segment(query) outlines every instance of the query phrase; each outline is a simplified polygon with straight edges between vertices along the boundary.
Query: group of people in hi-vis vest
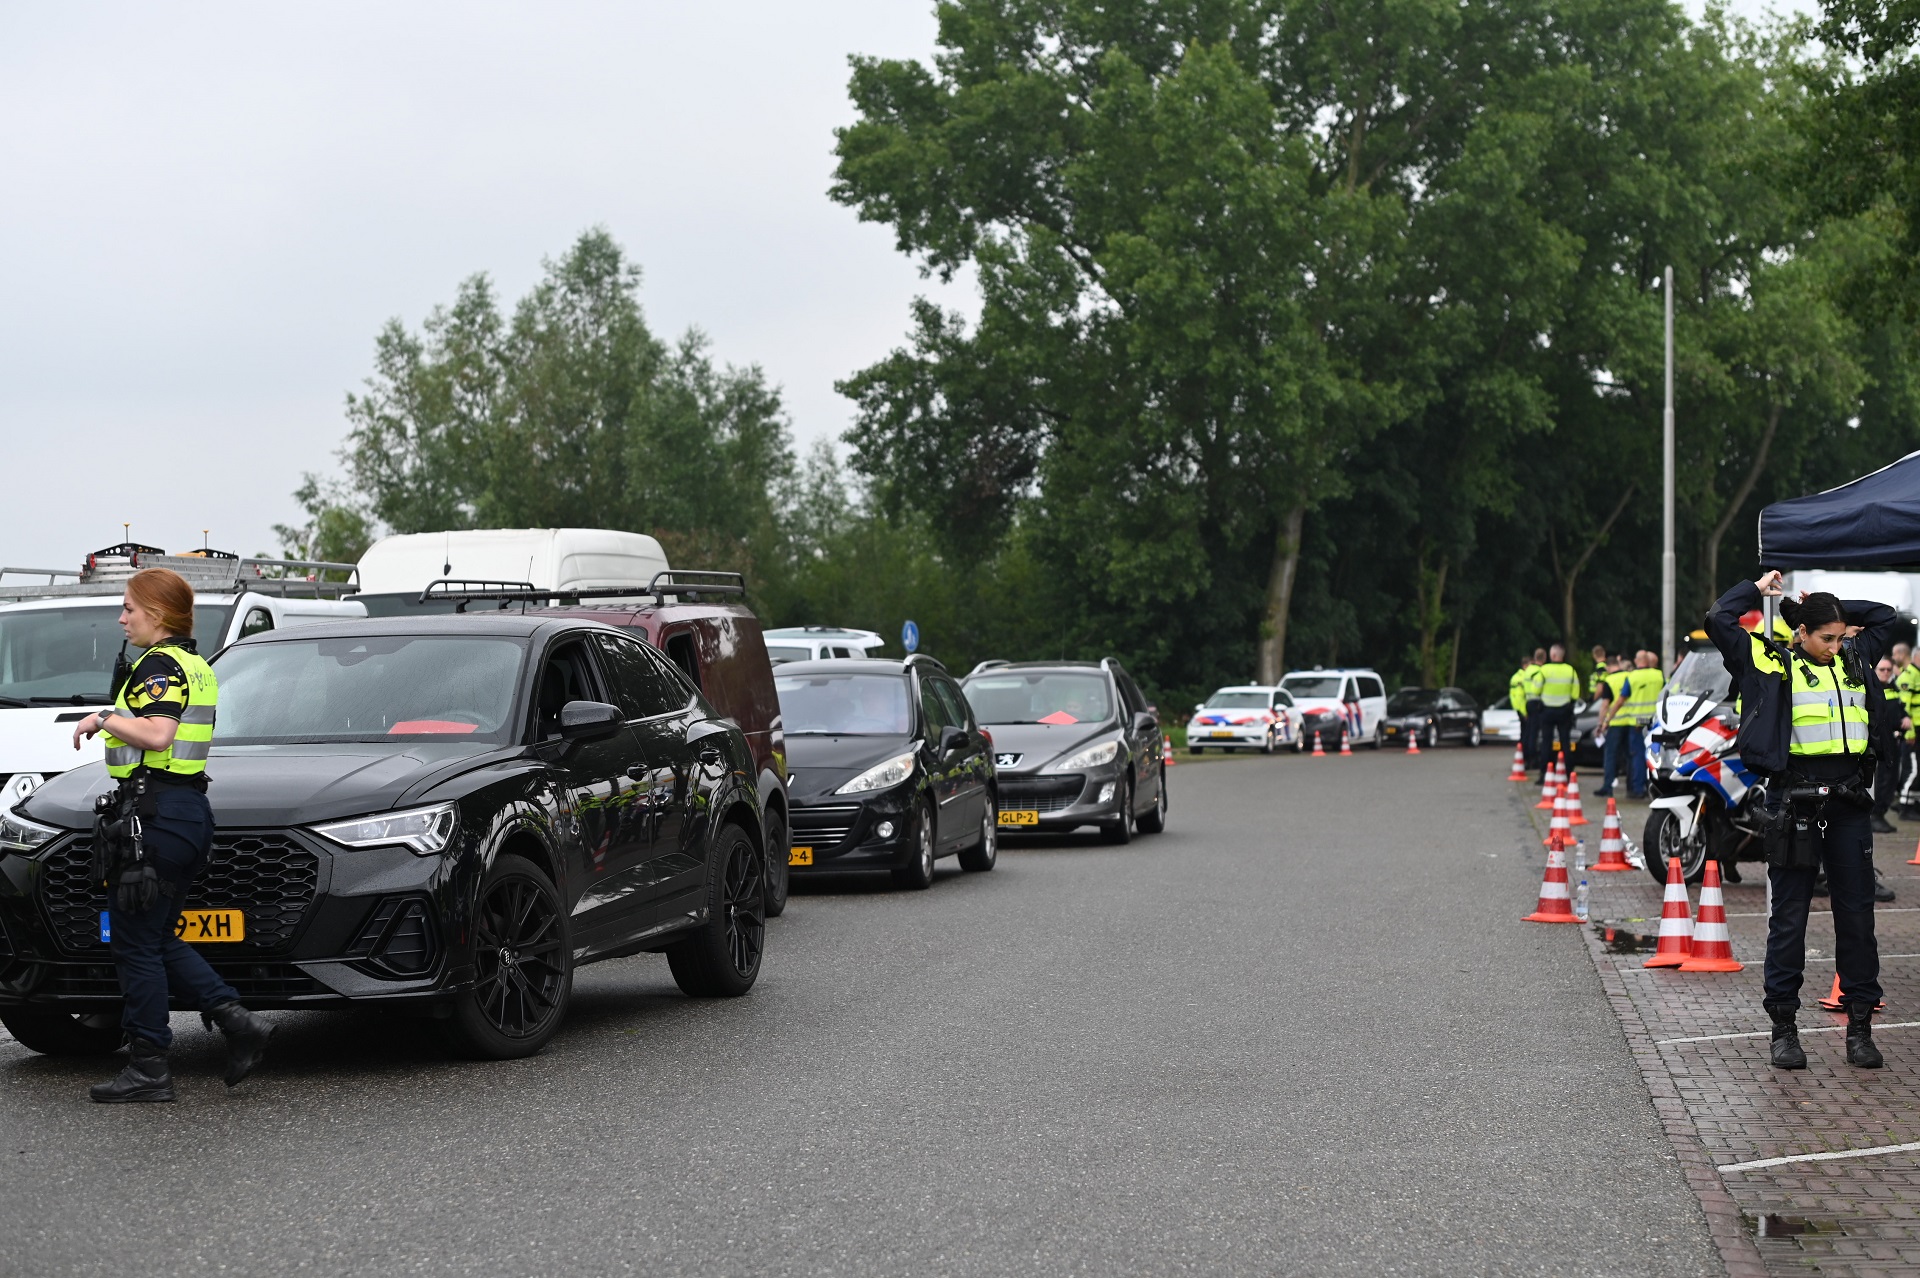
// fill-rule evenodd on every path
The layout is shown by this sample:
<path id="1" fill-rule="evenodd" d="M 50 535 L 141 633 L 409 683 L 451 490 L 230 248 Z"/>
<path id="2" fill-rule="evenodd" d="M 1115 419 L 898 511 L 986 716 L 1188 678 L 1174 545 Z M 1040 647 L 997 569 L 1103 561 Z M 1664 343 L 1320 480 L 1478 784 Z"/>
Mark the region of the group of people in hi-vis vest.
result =
<path id="1" fill-rule="evenodd" d="M 1614 795 L 1615 779 L 1624 776 L 1630 797 L 1644 797 L 1646 782 L 1642 730 L 1652 717 L 1665 681 L 1656 654 L 1643 648 L 1630 656 L 1593 647 L 1593 663 L 1587 698 L 1600 706 L 1599 732 L 1603 745 L 1603 784 L 1597 792 L 1602 797 Z M 1574 746 L 1574 720 L 1581 689 L 1580 673 L 1566 659 L 1566 646 L 1556 643 L 1525 656 L 1510 679 L 1509 703 L 1521 717 L 1521 743 L 1526 765 L 1544 778 L 1548 766 L 1559 751 L 1571 756 Z"/>

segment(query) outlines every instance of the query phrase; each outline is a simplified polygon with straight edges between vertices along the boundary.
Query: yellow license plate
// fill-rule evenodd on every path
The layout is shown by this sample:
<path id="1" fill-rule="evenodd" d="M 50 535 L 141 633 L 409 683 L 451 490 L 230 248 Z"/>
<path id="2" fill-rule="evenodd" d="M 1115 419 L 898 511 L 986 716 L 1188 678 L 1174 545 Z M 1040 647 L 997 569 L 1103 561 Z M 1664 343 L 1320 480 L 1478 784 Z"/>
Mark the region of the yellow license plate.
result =
<path id="1" fill-rule="evenodd" d="M 998 824 L 1005 826 L 1034 826 L 1038 824 L 1039 813 L 1035 810 L 1001 810 L 998 814 Z"/>
<path id="2" fill-rule="evenodd" d="M 176 937 L 189 943 L 240 942 L 245 939 L 244 912 L 238 909 L 197 909 L 184 911 L 176 923 Z"/>
<path id="3" fill-rule="evenodd" d="M 1210 735 L 1214 738 L 1234 738 L 1237 734 L 1230 730 L 1214 730 Z"/>
<path id="4" fill-rule="evenodd" d="M 790 848 L 789 866 L 809 866 L 814 863 L 813 850 L 811 846 L 795 846 Z"/>

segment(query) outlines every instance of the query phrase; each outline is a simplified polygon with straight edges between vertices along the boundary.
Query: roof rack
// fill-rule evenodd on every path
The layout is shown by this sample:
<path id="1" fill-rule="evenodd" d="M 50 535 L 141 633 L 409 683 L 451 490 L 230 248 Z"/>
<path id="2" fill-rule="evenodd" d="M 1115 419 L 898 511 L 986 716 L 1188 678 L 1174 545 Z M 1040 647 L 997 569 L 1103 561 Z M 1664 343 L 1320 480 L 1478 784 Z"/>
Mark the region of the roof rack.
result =
<path id="1" fill-rule="evenodd" d="M 541 588 L 526 582 L 505 582 L 440 579 L 428 584 L 419 597 L 419 602 L 458 600 L 457 612 L 464 612 L 468 603 L 489 601 L 531 603 L 554 601 L 573 603 L 589 599 L 630 599 L 651 598 L 660 602 L 669 596 L 696 599 L 707 596 L 738 597 L 746 595 L 744 575 L 736 572 L 667 569 L 655 574 L 645 587 L 627 586 Z"/>
<path id="2" fill-rule="evenodd" d="M 197 594 L 253 593 L 335 599 L 358 591 L 357 564 L 330 561 L 234 556 L 225 552 L 198 552 L 175 556 L 135 543 L 124 543 L 89 554 L 80 571 L 13 568 L 0 569 L 0 574 L 15 573 L 48 577 L 47 583 L 31 585 L 0 585 L 0 601 L 71 597 L 96 597 L 120 594 L 133 574 L 148 568 L 167 568 L 181 575 Z M 328 573 L 344 574 L 347 580 L 326 581 Z M 59 583 L 55 577 L 72 577 L 78 580 Z"/>
<path id="3" fill-rule="evenodd" d="M 989 670 L 1008 666 L 1010 662 L 1005 659 L 990 659 L 979 662 L 969 673 L 968 677 Z"/>
<path id="4" fill-rule="evenodd" d="M 905 658 L 903 665 L 909 667 L 920 664 L 929 666 L 943 673 L 947 673 L 945 665 L 930 654 L 922 653 L 914 653 Z"/>

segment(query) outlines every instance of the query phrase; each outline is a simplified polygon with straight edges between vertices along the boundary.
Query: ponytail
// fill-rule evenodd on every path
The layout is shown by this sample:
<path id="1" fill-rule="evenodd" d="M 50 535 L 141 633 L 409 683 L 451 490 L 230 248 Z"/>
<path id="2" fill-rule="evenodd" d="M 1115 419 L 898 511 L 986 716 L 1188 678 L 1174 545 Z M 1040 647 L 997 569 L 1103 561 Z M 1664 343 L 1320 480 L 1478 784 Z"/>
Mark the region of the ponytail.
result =
<path id="1" fill-rule="evenodd" d="M 1847 618 L 1838 597 L 1826 592 L 1815 592 L 1798 601 L 1782 596 L 1778 605 L 1781 616 L 1791 626 L 1812 631 L 1834 622 L 1847 623 Z"/>

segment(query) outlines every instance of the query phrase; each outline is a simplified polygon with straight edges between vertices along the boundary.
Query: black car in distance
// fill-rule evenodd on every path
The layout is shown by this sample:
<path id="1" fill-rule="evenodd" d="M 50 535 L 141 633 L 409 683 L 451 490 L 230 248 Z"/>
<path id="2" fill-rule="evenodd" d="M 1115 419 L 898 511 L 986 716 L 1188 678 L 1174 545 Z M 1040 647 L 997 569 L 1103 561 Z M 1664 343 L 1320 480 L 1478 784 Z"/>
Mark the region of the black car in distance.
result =
<path id="1" fill-rule="evenodd" d="M 834 659 L 783 663 L 774 670 L 788 760 L 791 832 L 790 872 L 797 878 L 824 872 L 887 870 L 900 887 L 923 890 L 932 884 L 935 860 L 956 854 L 963 871 L 991 871 L 997 856 L 998 824 L 992 743 L 968 711 L 967 701 L 939 661 L 922 654 L 903 659 Z"/>
<path id="2" fill-rule="evenodd" d="M 566 1014 L 576 965 L 648 951 L 665 952 L 677 984 L 690 996 L 738 996 L 755 984 L 764 945 L 762 816 L 749 749 L 738 728 L 717 716 L 673 665 L 632 635 L 587 620 L 496 613 L 376 619 L 270 632 L 233 644 L 213 661 L 222 686 L 209 792 L 217 827 L 210 863 L 183 910 L 192 931 L 227 938 L 202 952 L 253 1008 L 301 1008 L 373 1003 L 419 1006 L 458 1053 L 489 1059 L 531 1055 L 550 1039 Z M 55 1053 L 107 1052 L 119 1044 L 118 992 L 102 931 L 101 902 L 88 876 L 92 798 L 111 786 L 102 764 L 60 775 L 0 819 L 0 1020 L 28 1048 Z"/>
<path id="3" fill-rule="evenodd" d="M 1166 827 L 1168 796 L 1159 720 L 1125 670 L 1111 657 L 1098 662 L 982 662 L 962 684 L 976 716 L 993 736 L 1002 828 L 1009 831 L 1065 831 L 1096 824 L 1108 843 L 1129 843 L 1134 830 L 1156 834 Z"/>
<path id="4" fill-rule="evenodd" d="M 1434 748 L 1443 740 L 1456 740 L 1467 746 L 1478 746 L 1482 739 L 1481 709 L 1473 697 L 1460 688 L 1439 688 L 1401 687 L 1389 700 L 1380 733 L 1386 742 L 1404 745 L 1409 736 L 1416 738 L 1421 748 Z"/>

